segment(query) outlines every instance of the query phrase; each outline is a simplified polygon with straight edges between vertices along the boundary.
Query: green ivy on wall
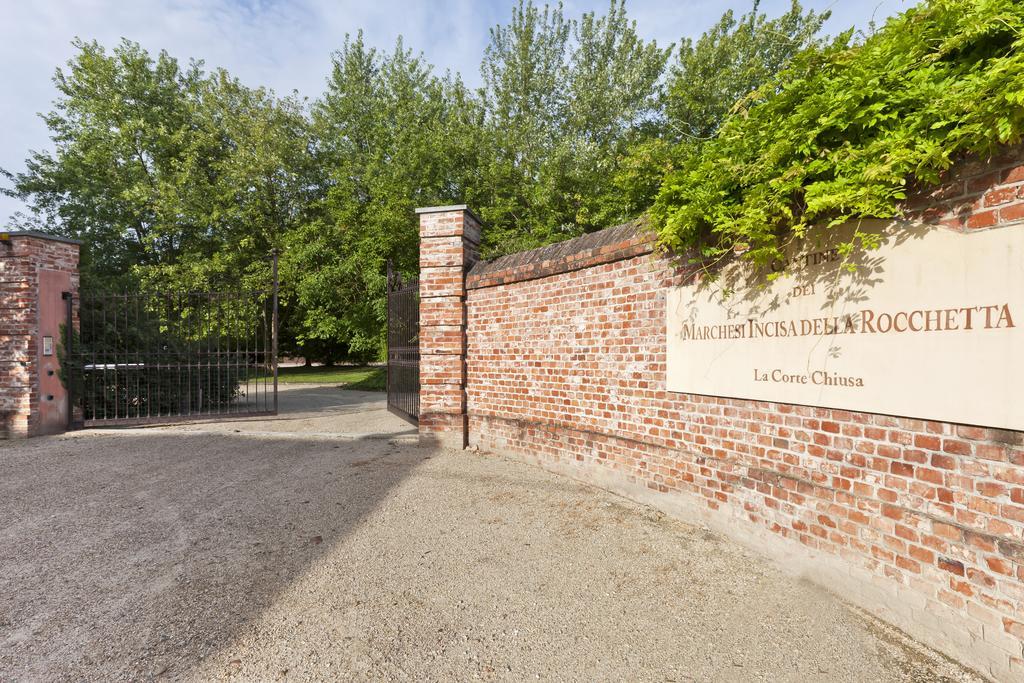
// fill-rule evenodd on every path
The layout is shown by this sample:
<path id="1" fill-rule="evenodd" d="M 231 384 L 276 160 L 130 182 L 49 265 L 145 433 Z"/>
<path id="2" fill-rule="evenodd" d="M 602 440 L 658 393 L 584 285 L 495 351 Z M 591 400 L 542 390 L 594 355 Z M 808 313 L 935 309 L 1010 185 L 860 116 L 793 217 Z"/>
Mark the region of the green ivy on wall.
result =
<path id="1" fill-rule="evenodd" d="M 926 186 L 940 182 L 942 172 L 968 154 L 985 155 L 1004 145 L 1019 142 L 1024 131 L 1024 4 L 1018 0 L 930 0 L 890 20 L 883 28 L 855 46 L 848 32 L 824 47 L 813 47 L 801 53 L 781 75 L 739 102 L 718 135 L 665 177 L 651 214 L 663 245 L 680 253 L 696 249 L 701 259 L 712 261 L 742 247 L 746 257 L 761 265 L 780 259 L 786 242 L 805 233 L 810 224 L 832 227 L 852 219 L 898 217 L 909 186 Z M 842 248 L 847 252 L 856 247 L 857 237 Z"/>

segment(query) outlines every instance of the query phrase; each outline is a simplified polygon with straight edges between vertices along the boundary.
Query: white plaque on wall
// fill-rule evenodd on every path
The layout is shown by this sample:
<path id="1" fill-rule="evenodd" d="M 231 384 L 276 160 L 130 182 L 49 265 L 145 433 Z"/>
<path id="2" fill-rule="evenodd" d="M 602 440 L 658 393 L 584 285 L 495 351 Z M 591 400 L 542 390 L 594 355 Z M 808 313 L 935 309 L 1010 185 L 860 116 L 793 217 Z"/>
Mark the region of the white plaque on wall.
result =
<path id="1" fill-rule="evenodd" d="M 968 234 L 927 226 L 873 222 L 859 227 L 881 237 L 880 248 L 856 251 L 849 261 L 856 268 L 851 272 L 834 246 L 853 235 L 854 226 L 843 226 L 789 250 L 787 274 L 771 282 L 750 264 L 739 260 L 726 266 L 715 279 L 670 290 L 667 297 L 667 387 L 670 391 L 792 403 L 1013 429 L 1024 430 L 1024 224 Z"/>

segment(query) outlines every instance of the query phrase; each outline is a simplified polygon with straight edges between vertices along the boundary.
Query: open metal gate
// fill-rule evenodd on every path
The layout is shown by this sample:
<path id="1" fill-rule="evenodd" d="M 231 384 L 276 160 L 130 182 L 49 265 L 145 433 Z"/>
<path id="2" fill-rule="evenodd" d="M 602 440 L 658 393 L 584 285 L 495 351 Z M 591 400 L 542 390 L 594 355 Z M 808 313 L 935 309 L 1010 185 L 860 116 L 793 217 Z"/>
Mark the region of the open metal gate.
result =
<path id="1" fill-rule="evenodd" d="M 390 411 L 414 424 L 418 423 L 420 399 L 419 346 L 419 284 L 417 279 L 403 281 L 401 274 L 393 271 L 389 262 L 387 277 L 387 404 Z"/>
<path id="2" fill-rule="evenodd" d="M 117 294 L 84 292 L 77 306 L 80 324 L 65 326 L 78 332 L 64 342 L 66 383 L 74 428 L 164 423 L 202 419 L 215 419 L 277 414 L 277 355 L 278 299 L 275 260 L 273 289 L 262 291 L 213 292 L 141 292 Z M 75 307 L 68 306 L 69 319 Z"/>

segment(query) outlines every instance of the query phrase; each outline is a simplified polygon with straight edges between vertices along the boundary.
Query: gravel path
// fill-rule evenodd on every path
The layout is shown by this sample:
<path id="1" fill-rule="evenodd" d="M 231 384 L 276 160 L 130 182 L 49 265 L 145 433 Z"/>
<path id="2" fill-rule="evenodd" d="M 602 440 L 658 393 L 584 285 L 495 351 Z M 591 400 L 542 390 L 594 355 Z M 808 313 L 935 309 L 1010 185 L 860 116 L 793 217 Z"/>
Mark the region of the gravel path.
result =
<path id="1" fill-rule="evenodd" d="M 727 541 L 610 494 L 500 457 L 423 449 L 379 438 L 305 437 L 255 427 L 246 432 L 176 429 L 93 432 L 0 445 L 0 680 L 442 680 L 493 679 L 711 681 L 975 681 L 974 676 L 854 611 L 823 591 L 782 573 Z"/>
<path id="2" fill-rule="evenodd" d="M 202 422 L 158 428 L 175 432 L 206 433 L 243 433 L 256 436 L 288 435 L 311 439 L 334 438 L 405 438 L 416 441 L 417 429 L 389 412 L 382 392 L 341 391 L 333 384 L 295 384 L 281 386 L 279 393 L 279 412 L 278 416 L 215 422 Z"/>

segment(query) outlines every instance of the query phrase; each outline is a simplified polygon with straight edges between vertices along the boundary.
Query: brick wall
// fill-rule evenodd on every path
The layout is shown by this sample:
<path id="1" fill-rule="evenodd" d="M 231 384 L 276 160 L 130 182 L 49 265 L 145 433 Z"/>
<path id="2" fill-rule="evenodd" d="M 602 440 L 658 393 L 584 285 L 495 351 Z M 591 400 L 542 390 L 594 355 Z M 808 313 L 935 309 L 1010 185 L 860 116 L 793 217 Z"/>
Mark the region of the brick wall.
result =
<path id="1" fill-rule="evenodd" d="M 33 436 L 39 431 L 40 373 L 38 352 L 39 340 L 39 273 L 42 269 L 72 272 L 72 288 L 77 292 L 79 243 L 36 233 L 9 233 L 6 239 L 0 239 L 0 438 Z"/>
<path id="2" fill-rule="evenodd" d="M 688 276 L 653 251 L 653 241 L 640 224 L 627 224 L 557 245 L 475 265 L 465 279 L 464 405 L 469 443 L 483 450 L 512 455 L 645 501 L 690 521 L 701 521 L 829 588 L 954 657 L 1002 680 L 1024 678 L 1024 433 L 866 413 L 669 392 L 665 390 L 666 346 L 665 296 L 667 288 L 684 283 Z M 1023 156 L 1016 150 L 1002 159 L 961 167 L 944 186 L 911 202 L 916 216 L 943 229 L 1024 229 Z M 421 366 L 426 393 L 432 370 Z M 429 352 L 430 336 L 422 337 L 421 349 Z M 423 299 L 424 317 L 436 310 Z"/>

